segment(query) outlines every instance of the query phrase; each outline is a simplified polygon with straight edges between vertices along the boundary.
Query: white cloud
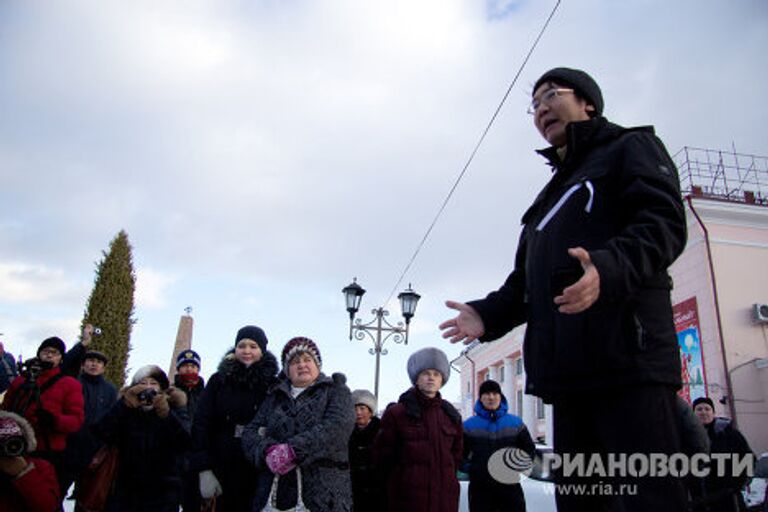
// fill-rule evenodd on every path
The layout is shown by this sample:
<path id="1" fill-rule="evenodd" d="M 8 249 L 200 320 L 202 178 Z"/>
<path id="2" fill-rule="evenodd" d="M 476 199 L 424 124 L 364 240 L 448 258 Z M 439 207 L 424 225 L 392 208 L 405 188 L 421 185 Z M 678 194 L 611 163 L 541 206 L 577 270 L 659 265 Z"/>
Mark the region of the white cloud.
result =
<path id="1" fill-rule="evenodd" d="M 167 296 L 171 287 L 177 282 L 178 276 L 170 273 L 146 267 L 141 267 L 136 270 L 136 277 L 135 302 L 137 308 L 148 309 L 160 309 L 165 308 L 168 304 Z"/>
<path id="2" fill-rule="evenodd" d="M 70 298 L 75 294 L 80 291 L 80 287 L 62 270 L 54 267 L 17 262 L 0 262 L 0 301 L 10 303 L 41 303 L 59 299 Z"/>

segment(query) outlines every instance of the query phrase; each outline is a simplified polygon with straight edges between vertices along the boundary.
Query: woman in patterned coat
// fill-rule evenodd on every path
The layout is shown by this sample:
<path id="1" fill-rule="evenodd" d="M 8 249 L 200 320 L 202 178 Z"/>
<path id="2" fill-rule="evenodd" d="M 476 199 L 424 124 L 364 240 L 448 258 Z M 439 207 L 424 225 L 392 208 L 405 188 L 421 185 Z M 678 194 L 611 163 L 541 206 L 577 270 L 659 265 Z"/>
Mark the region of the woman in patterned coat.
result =
<path id="1" fill-rule="evenodd" d="M 283 509 L 295 506 L 298 500 L 296 467 L 301 471 L 303 503 L 313 512 L 339 512 L 351 510 L 352 502 L 347 442 L 353 429 L 355 418 L 351 395 L 344 375 L 337 373 L 330 377 L 321 373 L 322 362 L 318 348 L 312 340 L 302 337 L 290 339 L 282 351 L 283 372 L 279 375 L 280 382 L 271 389 L 269 395 L 251 423 L 246 427 L 243 437 L 243 447 L 246 457 L 260 470 L 254 509 L 259 511 L 266 505 L 275 475 L 280 475 L 277 496 L 277 508 Z"/>

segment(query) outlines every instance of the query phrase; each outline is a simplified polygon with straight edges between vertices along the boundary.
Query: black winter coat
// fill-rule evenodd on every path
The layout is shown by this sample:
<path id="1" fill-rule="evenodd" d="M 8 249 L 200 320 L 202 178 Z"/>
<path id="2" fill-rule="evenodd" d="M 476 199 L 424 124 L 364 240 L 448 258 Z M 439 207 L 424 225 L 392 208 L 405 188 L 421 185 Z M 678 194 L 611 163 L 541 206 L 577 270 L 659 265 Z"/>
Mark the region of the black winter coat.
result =
<path id="1" fill-rule="evenodd" d="M 383 484 L 382 475 L 377 469 L 373 460 L 373 446 L 375 438 L 380 429 L 381 420 L 374 416 L 366 427 L 362 428 L 355 427 L 349 439 L 349 457 L 353 498 L 353 511 L 358 512 L 386 510 L 386 495 Z"/>
<path id="2" fill-rule="evenodd" d="M 671 280 L 666 270 L 683 250 L 686 242 L 686 222 L 675 165 L 651 127 L 624 129 L 600 117 L 587 121 L 570 123 L 567 127 L 568 142 L 565 160 L 561 162 L 554 147 L 541 151 L 555 169 L 555 174 L 523 216 L 523 227 L 515 261 L 515 267 L 502 287 L 482 300 L 468 303 L 480 314 L 486 328 L 482 341 L 495 340 L 517 325 L 527 322 L 524 346 L 527 391 L 548 401 L 590 391 L 640 383 L 658 383 L 679 387 L 681 383 L 679 358 L 670 300 Z M 584 275 L 579 262 L 566 251 L 579 246 L 587 250 L 600 276 L 600 297 L 588 310 L 578 314 L 560 314 L 552 299 Z"/>
<path id="3" fill-rule="evenodd" d="M 724 464 L 724 475 L 717 475 L 717 464 L 713 462 L 710 466 L 710 472 L 703 482 L 703 487 L 699 487 L 699 492 L 692 492 L 696 505 L 692 510 L 704 512 L 741 512 L 747 510 L 745 502 L 741 491 L 750 478 L 745 474 L 734 476 L 732 461 L 726 460 Z M 742 457 L 753 453 L 748 443 L 742 434 L 734 428 L 729 419 L 725 418 L 716 418 L 711 423 L 705 426 L 711 445 L 710 454 L 727 454 Z"/>
<path id="4" fill-rule="evenodd" d="M 117 400 L 117 391 L 113 385 L 104 379 L 103 375 L 95 377 L 87 374 L 81 374 L 78 378 L 82 387 L 84 402 L 85 421 L 82 428 L 77 432 L 69 435 L 67 440 L 65 462 L 74 475 L 78 475 L 90 462 L 93 456 L 103 444 L 92 432 L 93 426 L 112 409 Z"/>
<path id="5" fill-rule="evenodd" d="M 279 384 L 271 389 L 269 396 L 246 429 L 243 438 L 243 448 L 248 459 L 260 469 L 258 490 L 253 510 L 260 511 L 266 504 L 274 477 L 265 462 L 265 451 L 270 446 L 283 443 L 289 444 L 295 453 L 297 466 L 301 469 L 303 490 L 302 495 L 304 503 L 312 512 L 344 512 L 352 510 L 352 503 L 348 451 L 348 440 L 354 425 L 354 405 L 343 374 L 336 373 L 330 378 L 321 373 L 316 381 L 294 399 L 291 394 L 290 382 L 284 375 Z M 295 470 L 280 477 L 277 496 L 277 504 L 280 509 L 296 506 L 297 498 L 297 483 Z"/>
<path id="6" fill-rule="evenodd" d="M 247 367 L 234 358 L 234 354 L 231 350 L 221 361 L 217 372 L 211 376 L 199 400 L 192 429 L 194 448 L 189 462 L 194 471 L 212 470 L 222 487 L 223 494 L 217 498 L 217 512 L 251 511 L 258 471 L 244 457 L 241 442 L 243 430 L 260 408 L 271 385 L 276 382 L 277 359 L 267 350 L 259 361 Z"/>
<path id="7" fill-rule="evenodd" d="M 94 427 L 95 434 L 108 444 L 117 446 L 119 454 L 118 473 L 115 491 L 107 507 L 108 512 L 162 512 L 178 509 L 182 493 L 181 469 L 184 452 L 190 449 L 191 441 L 189 430 L 190 426 L 183 393 L 177 392 L 176 397 L 180 397 L 179 401 L 174 403 L 169 398 L 170 412 L 166 418 L 160 418 L 154 410 L 145 411 L 140 408 L 129 408 L 121 398 L 112 408 Z"/>
<path id="8" fill-rule="evenodd" d="M 200 397 L 202 394 L 205 387 L 205 380 L 200 376 L 197 384 L 190 388 L 183 384 L 178 374 L 176 374 L 174 378 L 174 383 L 175 387 L 184 392 L 187 397 L 187 409 L 190 417 L 190 421 L 194 424 L 195 415 Z"/>

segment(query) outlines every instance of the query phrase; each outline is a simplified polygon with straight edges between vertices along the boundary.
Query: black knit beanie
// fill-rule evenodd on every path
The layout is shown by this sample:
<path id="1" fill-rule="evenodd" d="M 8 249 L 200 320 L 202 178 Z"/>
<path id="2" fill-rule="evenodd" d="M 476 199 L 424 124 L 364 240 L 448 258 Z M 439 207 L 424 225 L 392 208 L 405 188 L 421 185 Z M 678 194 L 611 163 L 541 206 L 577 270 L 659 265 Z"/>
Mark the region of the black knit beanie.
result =
<path id="1" fill-rule="evenodd" d="M 241 328 L 237 333 L 235 340 L 235 348 L 241 339 L 250 339 L 256 342 L 259 346 L 263 354 L 266 351 L 268 342 L 265 332 L 259 327 L 251 325 Z"/>
<path id="2" fill-rule="evenodd" d="M 594 115 L 598 116 L 602 115 L 604 104 L 602 94 L 600 88 L 593 78 L 584 71 L 570 68 L 559 67 L 546 72 L 536 82 L 533 89 L 532 94 L 544 83 L 551 81 L 561 85 L 572 87 L 578 95 L 585 99 L 587 103 L 593 105 L 595 109 Z"/>
<path id="3" fill-rule="evenodd" d="M 481 385 L 479 389 L 479 396 L 488 393 L 497 393 L 501 395 L 502 393 L 500 386 L 496 381 L 492 380 L 485 380 Z"/>
<path id="4" fill-rule="evenodd" d="M 694 408 L 698 405 L 702 403 L 708 404 L 712 409 L 714 412 L 715 408 L 714 403 L 711 398 L 707 397 L 699 397 L 694 400 L 692 404 L 692 408 Z"/>
<path id="5" fill-rule="evenodd" d="M 62 356 L 66 353 L 66 347 L 64 341 L 57 337 L 49 337 L 42 342 L 39 347 L 37 351 L 37 357 L 39 357 L 41 351 L 46 348 L 53 348 L 59 351 Z"/>

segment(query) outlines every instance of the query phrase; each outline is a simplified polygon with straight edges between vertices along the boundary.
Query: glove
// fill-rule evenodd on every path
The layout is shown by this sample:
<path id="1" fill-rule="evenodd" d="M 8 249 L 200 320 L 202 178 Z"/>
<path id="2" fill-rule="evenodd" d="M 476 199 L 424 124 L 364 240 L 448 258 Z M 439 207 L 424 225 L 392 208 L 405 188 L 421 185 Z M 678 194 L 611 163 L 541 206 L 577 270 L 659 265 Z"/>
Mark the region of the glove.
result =
<path id="1" fill-rule="evenodd" d="M 162 418 L 166 418 L 169 414 L 170 408 L 167 395 L 161 391 L 153 398 L 152 405 L 158 417 Z"/>
<path id="2" fill-rule="evenodd" d="M 130 408 L 137 408 L 142 404 L 138 397 L 141 392 L 148 387 L 142 384 L 138 384 L 128 388 L 124 390 L 123 396 L 123 400 L 126 406 Z"/>
<path id="3" fill-rule="evenodd" d="M 284 475 L 296 467 L 295 458 L 296 458 L 295 453 L 290 445 L 285 443 L 270 446 L 266 451 L 266 462 L 270 470 L 274 473 L 280 475 Z"/>
<path id="4" fill-rule="evenodd" d="M 54 415 L 50 412 L 44 409 L 37 409 L 36 414 L 37 422 L 40 427 L 44 429 L 51 429 L 55 427 L 56 419 Z"/>
<path id="5" fill-rule="evenodd" d="M 222 489 L 214 473 L 210 470 L 206 470 L 199 473 L 199 485 L 201 497 L 207 500 L 222 494 Z"/>

